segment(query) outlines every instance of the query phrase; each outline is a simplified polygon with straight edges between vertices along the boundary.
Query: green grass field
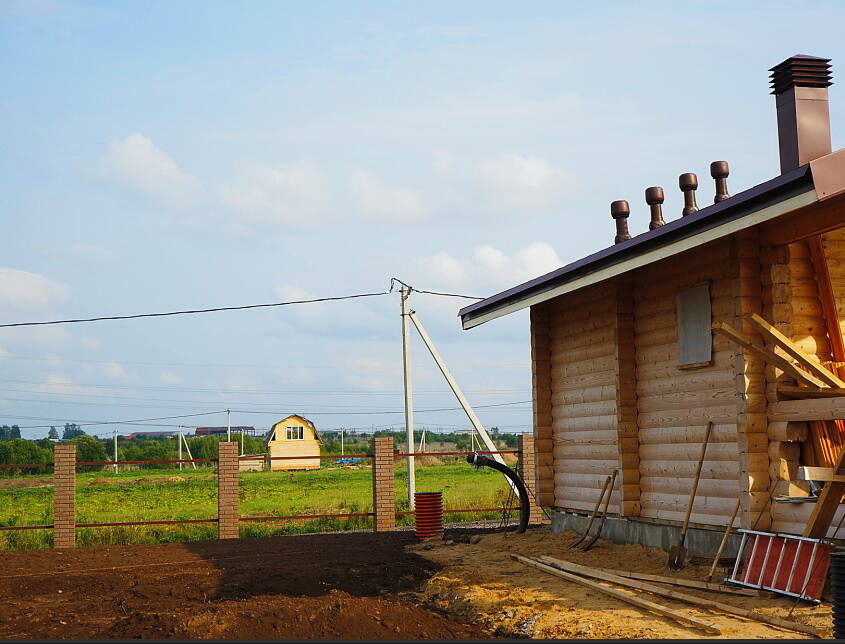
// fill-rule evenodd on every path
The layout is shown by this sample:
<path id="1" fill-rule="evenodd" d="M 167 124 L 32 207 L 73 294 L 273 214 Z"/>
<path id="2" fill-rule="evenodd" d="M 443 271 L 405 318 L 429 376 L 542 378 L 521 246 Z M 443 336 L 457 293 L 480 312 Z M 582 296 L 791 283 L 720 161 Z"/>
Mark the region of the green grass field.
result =
<path id="1" fill-rule="evenodd" d="M 76 523 L 95 523 L 208 518 L 216 518 L 216 474 L 212 468 L 180 471 L 171 469 L 81 473 L 77 475 Z M 327 467 L 314 471 L 292 472 L 245 472 L 240 474 L 240 513 L 242 517 L 305 514 L 324 514 L 370 512 L 372 508 L 371 470 L 367 467 L 359 469 Z M 504 505 L 509 489 L 501 473 L 486 469 L 478 471 L 464 463 L 416 467 L 417 491 L 443 491 L 444 508 L 489 508 Z M 217 525 L 211 523 L 174 526 L 79 528 L 76 536 L 78 545 L 95 545 L 166 542 L 215 538 Z M 25 476 L 28 485 L 42 484 L 49 487 L 0 488 L 0 526 L 52 524 L 53 493 L 50 476 Z M 264 536 L 308 532 L 365 529 L 371 526 L 371 517 L 241 522 L 241 536 Z M 0 551 L 52 547 L 52 530 L 0 531 Z M 407 471 L 402 465 L 396 467 L 395 485 L 398 511 L 407 511 Z M 446 514 L 445 521 L 462 521 L 481 518 L 496 519 L 500 513 Z M 401 525 L 413 525 L 413 516 L 399 516 L 396 521 Z"/>

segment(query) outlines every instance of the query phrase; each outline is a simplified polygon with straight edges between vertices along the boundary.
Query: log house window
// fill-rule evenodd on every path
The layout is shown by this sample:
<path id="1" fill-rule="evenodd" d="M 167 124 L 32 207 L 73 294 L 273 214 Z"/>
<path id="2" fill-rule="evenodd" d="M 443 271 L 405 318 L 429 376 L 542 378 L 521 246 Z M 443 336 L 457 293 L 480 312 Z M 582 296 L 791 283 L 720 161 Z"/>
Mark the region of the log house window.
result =
<path id="1" fill-rule="evenodd" d="M 709 290 L 709 283 L 702 283 L 678 292 L 676 300 L 677 306 L 678 352 L 678 368 L 685 369 L 708 366 L 712 364 L 711 304 Z"/>
<path id="2" fill-rule="evenodd" d="M 288 426 L 287 429 L 287 440 L 304 440 L 304 427 L 300 426 Z"/>

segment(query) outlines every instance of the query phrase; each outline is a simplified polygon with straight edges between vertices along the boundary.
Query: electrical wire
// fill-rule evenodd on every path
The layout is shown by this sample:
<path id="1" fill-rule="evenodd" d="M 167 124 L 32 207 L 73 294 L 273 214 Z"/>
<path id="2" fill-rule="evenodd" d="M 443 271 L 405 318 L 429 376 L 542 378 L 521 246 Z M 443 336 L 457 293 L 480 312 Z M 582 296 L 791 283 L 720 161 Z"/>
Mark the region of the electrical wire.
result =
<path id="1" fill-rule="evenodd" d="M 96 317 L 34 322 L 27 322 L 0 324 L 0 328 L 38 326 L 100 321 L 105 321 L 174 316 L 251 309 L 278 307 L 291 305 L 345 300 L 381 296 L 387 295 L 389 292 L 378 292 L 354 294 L 350 295 L 270 303 L 207 308 L 203 309 L 193 309 L 164 312 L 123 315 L 100 316 Z"/>
<path id="2" fill-rule="evenodd" d="M 383 296 L 393 293 L 394 283 L 399 283 L 419 293 L 450 297 L 478 300 L 485 299 L 478 297 L 417 289 L 396 278 L 391 278 L 390 285 L 388 291 L 360 293 L 342 296 L 337 296 L 280 302 L 232 306 L 216 307 L 200 309 L 191 309 L 162 312 L 121 315 L 114 315 L 32 322 L 24 322 L 0 324 L 0 328 L 40 326 L 102 321 L 109 321 L 173 316 L 265 308 L 277 307 L 301 304 L 328 302 Z"/>

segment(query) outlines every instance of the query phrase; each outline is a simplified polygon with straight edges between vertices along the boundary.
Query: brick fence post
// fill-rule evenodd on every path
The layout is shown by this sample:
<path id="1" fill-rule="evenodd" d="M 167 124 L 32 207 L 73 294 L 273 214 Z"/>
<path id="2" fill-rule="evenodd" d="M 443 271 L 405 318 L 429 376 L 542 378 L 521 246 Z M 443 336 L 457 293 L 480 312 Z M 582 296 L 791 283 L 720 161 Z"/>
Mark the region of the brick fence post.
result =
<path id="1" fill-rule="evenodd" d="M 219 442 L 218 450 L 218 539 L 224 539 L 239 538 L 239 502 L 238 479 L 239 470 L 238 447 L 238 442 Z"/>
<path id="2" fill-rule="evenodd" d="M 518 473 L 520 477 L 524 482 L 529 492 L 530 508 L 529 524 L 538 524 L 542 522 L 543 514 L 537 502 L 537 489 L 538 491 L 534 435 L 529 433 L 523 433 L 518 436 L 519 462 L 519 468 Z"/>
<path id="3" fill-rule="evenodd" d="M 54 528 L 53 533 L 54 548 L 75 548 L 75 499 L 76 477 L 76 445 L 72 443 L 54 445 Z"/>
<path id="4" fill-rule="evenodd" d="M 373 486 L 373 505 L 374 519 L 373 524 L 375 532 L 386 532 L 395 530 L 395 503 L 393 437 L 373 437 L 372 442 L 373 464 L 372 478 Z"/>

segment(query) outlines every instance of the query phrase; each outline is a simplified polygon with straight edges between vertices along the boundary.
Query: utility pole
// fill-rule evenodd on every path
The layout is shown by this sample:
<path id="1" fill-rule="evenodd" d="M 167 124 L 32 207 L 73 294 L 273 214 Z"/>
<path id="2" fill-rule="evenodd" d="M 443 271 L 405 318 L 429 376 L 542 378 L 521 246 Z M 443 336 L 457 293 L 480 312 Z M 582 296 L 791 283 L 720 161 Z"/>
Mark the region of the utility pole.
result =
<path id="1" fill-rule="evenodd" d="M 240 432 L 241 443 L 240 448 L 240 455 L 243 456 L 244 454 L 244 429 L 241 425 Z"/>
<path id="2" fill-rule="evenodd" d="M 182 452 L 183 430 L 183 426 L 179 424 L 178 437 L 177 435 L 178 450 L 179 470 L 181 471 L 183 467 L 182 458 Z"/>
<path id="3" fill-rule="evenodd" d="M 341 438 L 341 455 L 343 458 L 344 454 L 344 428 L 340 428 Z"/>
<path id="4" fill-rule="evenodd" d="M 404 384 L 405 410 L 405 421 L 407 438 L 408 503 L 410 509 L 414 509 L 415 476 L 414 459 L 414 436 L 411 364 L 410 343 L 410 333 L 409 322 L 410 312 L 408 302 L 411 290 L 408 286 L 403 285 L 400 293 L 402 328 Z"/>
<path id="5" fill-rule="evenodd" d="M 118 467 L 117 463 L 118 459 L 117 433 L 116 427 L 113 431 L 113 442 L 114 460 L 115 464 L 114 467 L 114 471 L 116 472 L 118 471 Z"/>
<path id="6" fill-rule="evenodd" d="M 227 442 L 231 442 L 231 410 L 227 408 Z"/>

